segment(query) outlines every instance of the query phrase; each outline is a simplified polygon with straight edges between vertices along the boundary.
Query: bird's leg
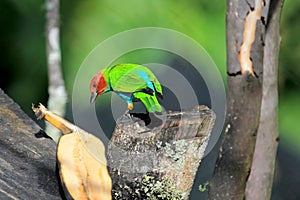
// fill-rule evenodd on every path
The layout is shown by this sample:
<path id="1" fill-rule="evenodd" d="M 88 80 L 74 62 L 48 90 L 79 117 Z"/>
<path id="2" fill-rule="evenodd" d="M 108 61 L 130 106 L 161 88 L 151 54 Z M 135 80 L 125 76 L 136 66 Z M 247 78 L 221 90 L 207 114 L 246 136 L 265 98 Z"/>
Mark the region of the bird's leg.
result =
<path id="1" fill-rule="evenodd" d="M 118 95 L 126 101 L 128 105 L 128 110 L 132 110 L 134 106 L 133 107 L 132 97 L 130 97 L 122 93 L 118 93 Z"/>
<path id="2" fill-rule="evenodd" d="M 134 109 L 132 108 L 134 107 L 132 102 L 128 102 L 128 109 L 130 110 Z"/>
<path id="3" fill-rule="evenodd" d="M 134 105 L 133 107 L 133 102 L 131 101 L 127 101 L 128 106 L 128 110 L 126 111 L 126 115 L 127 113 L 130 117 L 131 118 L 132 117 L 132 113 L 130 111 L 133 109 Z"/>

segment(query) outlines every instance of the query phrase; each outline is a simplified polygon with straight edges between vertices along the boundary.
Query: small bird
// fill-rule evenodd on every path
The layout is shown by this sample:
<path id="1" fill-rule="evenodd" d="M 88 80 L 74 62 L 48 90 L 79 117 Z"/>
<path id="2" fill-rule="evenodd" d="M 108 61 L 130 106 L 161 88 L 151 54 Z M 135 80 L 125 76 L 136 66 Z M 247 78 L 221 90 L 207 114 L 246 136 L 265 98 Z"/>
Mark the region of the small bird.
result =
<path id="1" fill-rule="evenodd" d="M 162 108 L 157 99 L 156 95 L 162 99 L 162 88 L 159 82 L 155 76 L 147 67 L 137 64 L 119 64 L 114 66 L 107 68 L 97 73 L 92 79 L 90 83 L 90 91 L 91 93 L 90 102 L 93 103 L 99 95 L 112 91 L 116 92 L 119 96 L 127 102 L 129 111 L 133 109 L 133 102 L 137 101 L 141 101 L 145 106 L 148 112 L 154 113 L 155 112 L 162 112 Z"/>

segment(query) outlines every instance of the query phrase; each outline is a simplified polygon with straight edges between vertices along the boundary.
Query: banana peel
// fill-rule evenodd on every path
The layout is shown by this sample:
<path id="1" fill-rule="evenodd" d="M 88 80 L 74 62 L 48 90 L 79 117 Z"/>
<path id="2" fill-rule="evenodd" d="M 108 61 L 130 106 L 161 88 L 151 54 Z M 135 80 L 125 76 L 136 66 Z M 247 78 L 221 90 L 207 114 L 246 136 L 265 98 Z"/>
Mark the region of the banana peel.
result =
<path id="1" fill-rule="evenodd" d="M 67 199 L 84 200 L 111 200 L 112 181 L 107 169 L 107 162 L 105 154 L 105 147 L 101 140 L 93 135 L 83 130 L 54 113 L 48 110 L 40 103 L 38 108 L 32 107 L 37 119 L 45 119 L 61 131 L 63 134 L 60 138 L 57 145 L 57 160 L 59 168 L 59 174 Z"/>

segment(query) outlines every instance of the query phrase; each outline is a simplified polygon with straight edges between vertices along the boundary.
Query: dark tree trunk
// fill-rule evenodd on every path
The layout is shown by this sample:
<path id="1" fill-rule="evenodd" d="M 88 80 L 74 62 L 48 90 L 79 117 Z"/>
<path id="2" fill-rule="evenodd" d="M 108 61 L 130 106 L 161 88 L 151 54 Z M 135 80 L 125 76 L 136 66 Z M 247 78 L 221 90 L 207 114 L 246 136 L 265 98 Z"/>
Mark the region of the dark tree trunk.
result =
<path id="1" fill-rule="evenodd" d="M 263 81 L 266 62 L 266 55 L 270 56 L 274 59 L 278 60 L 278 51 L 275 52 L 265 45 L 267 41 L 270 46 L 268 35 L 271 32 L 266 32 L 269 12 L 274 12 L 272 5 L 269 11 L 270 0 L 258 0 L 252 1 L 228 0 L 227 3 L 226 21 L 227 25 L 227 80 L 228 84 L 227 97 L 227 113 L 224 130 L 222 136 L 222 142 L 213 177 L 210 182 L 209 199 L 243 199 L 245 196 L 245 190 L 248 177 L 250 173 L 255 144 L 259 126 L 261 113 L 261 106 L 263 91 Z M 274 55 L 269 54 L 270 49 Z M 274 69 L 278 69 L 276 64 Z M 269 75 L 274 77 L 274 73 Z"/>
<path id="2" fill-rule="evenodd" d="M 280 41 L 280 19 L 283 0 L 272 0 L 270 6 L 270 10 L 267 22 L 267 27 L 265 39 L 264 56 L 263 92 L 263 96 L 261 110 L 260 124 L 258 130 L 257 140 L 253 160 L 252 167 L 246 189 L 246 199 L 271 199 L 271 194 L 276 157 L 279 136 L 278 133 L 278 121 L 277 117 L 278 107 L 278 60 Z"/>

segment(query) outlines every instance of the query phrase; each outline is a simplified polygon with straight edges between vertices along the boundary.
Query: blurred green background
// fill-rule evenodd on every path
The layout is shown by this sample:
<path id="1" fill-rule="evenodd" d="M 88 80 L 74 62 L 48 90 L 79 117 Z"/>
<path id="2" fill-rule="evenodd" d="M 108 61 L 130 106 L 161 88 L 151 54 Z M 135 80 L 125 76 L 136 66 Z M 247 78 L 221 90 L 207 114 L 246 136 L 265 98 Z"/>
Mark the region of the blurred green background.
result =
<path id="1" fill-rule="evenodd" d="M 73 85 L 76 74 L 81 64 L 92 49 L 102 41 L 119 32 L 138 27 L 163 27 L 176 30 L 189 36 L 201 44 L 211 56 L 218 67 L 224 79 L 226 78 L 225 8 L 226 2 L 218 0 L 205 1 L 193 0 L 184 1 L 174 0 L 156 0 L 148 1 L 132 0 L 128 1 L 102 0 L 81 1 L 77 0 L 63 0 L 61 4 L 61 43 L 63 72 L 67 88 L 69 100 L 71 101 Z M 0 49 L 0 87 L 19 104 L 28 114 L 32 116 L 30 108 L 32 102 L 41 102 L 46 104 L 48 95 L 47 90 L 47 75 L 45 47 L 45 2 L 41 0 L 29 0 L 25 1 L 13 0 L 1 0 L 0 5 L 0 22 L 1 26 Z M 279 115 L 280 143 L 276 173 L 276 177 L 272 199 L 281 199 L 286 196 L 285 192 L 294 194 L 288 199 L 299 199 L 300 195 L 295 184 L 300 184 L 299 162 L 300 152 L 300 125 L 298 121 L 300 114 L 300 67 L 297 66 L 300 58 L 300 42 L 298 38 L 300 29 L 300 1 L 286 0 L 282 14 L 281 27 L 281 34 L 282 38 L 279 67 Z"/>

